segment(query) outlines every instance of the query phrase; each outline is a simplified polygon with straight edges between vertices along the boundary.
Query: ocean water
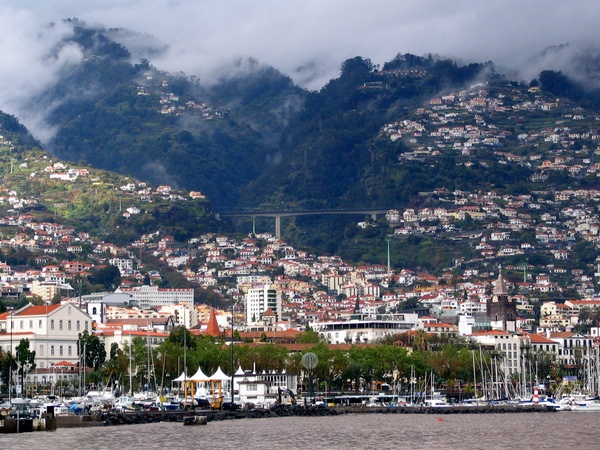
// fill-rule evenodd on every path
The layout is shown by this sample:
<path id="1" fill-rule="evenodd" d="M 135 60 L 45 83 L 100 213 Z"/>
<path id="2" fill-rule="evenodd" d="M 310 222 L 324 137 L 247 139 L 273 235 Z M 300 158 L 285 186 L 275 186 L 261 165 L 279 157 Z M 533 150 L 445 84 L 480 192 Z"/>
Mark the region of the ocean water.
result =
<path id="1" fill-rule="evenodd" d="M 257 419 L 241 419 L 209 423 L 205 426 L 184 426 L 180 423 L 165 423 L 68 429 L 59 429 L 54 432 L 38 432 L 15 435 L 0 435 L 0 449 L 38 449 L 42 450 L 65 449 L 216 449 L 220 450 L 265 449 L 273 450 L 296 449 L 524 449 L 534 448 L 553 449 L 585 449 L 600 448 L 598 429 L 600 413 L 590 412 L 558 412 L 554 413 L 538 413 L 423 415 L 385 414 L 353 414 L 323 417 L 296 417 Z"/>

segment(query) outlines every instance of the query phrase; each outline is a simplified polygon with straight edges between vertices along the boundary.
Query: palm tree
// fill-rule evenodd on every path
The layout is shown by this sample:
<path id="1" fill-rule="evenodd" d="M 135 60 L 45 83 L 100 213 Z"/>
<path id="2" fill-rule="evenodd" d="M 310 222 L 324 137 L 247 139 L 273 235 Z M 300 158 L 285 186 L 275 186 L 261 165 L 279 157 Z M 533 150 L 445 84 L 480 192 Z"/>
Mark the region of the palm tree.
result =
<path id="1" fill-rule="evenodd" d="M 426 351 L 428 349 L 429 345 L 429 337 L 427 333 L 423 330 L 417 330 L 414 335 L 413 340 L 413 348 L 416 350 L 422 351 Z"/>
<path id="2" fill-rule="evenodd" d="M 107 383 L 106 381 L 107 386 L 111 385 L 113 380 L 116 380 L 119 372 L 119 368 L 116 360 L 110 359 L 102 363 L 101 370 L 102 374 L 107 377 Z"/>

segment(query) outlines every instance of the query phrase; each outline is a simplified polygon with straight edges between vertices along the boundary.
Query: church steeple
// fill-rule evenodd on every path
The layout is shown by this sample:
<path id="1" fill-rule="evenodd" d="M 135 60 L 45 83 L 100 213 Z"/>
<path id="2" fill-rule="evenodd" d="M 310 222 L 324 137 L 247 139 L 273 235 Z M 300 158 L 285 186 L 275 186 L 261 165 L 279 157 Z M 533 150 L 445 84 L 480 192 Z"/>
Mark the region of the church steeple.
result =
<path id="1" fill-rule="evenodd" d="M 212 310 L 206 330 L 206 334 L 211 336 L 216 337 L 220 336 L 221 332 L 218 325 L 214 308 Z"/>
<path id="2" fill-rule="evenodd" d="M 516 332 L 516 305 L 513 298 L 509 297 L 506 282 L 500 272 L 492 293 L 487 302 L 487 317 L 490 322 L 491 329 Z"/>
<path id="3" fill-rule="evenodd" d="M 506 286 L 506 284 L 501 272 L 500 272 L 497 280 L 493 290 L 493 295 L 502 296 L 507 296 L 508 294 L 508 290 Z"/>

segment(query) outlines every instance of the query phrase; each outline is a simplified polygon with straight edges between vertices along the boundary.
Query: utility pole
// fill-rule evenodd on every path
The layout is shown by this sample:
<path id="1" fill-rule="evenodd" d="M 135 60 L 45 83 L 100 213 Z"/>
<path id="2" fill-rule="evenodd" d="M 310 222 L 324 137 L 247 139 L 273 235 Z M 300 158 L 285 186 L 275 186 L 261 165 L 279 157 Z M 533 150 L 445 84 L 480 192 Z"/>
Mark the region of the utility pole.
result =
<path id="1" fill-rule="evenodd" d="M 82 297 L 81 293 L 82 287 L 82 279 L 81 275 L 79 275 L 78 280 L 78 289 L 79 303 L 79 307 L 80 311 L 82 307 Z"/>

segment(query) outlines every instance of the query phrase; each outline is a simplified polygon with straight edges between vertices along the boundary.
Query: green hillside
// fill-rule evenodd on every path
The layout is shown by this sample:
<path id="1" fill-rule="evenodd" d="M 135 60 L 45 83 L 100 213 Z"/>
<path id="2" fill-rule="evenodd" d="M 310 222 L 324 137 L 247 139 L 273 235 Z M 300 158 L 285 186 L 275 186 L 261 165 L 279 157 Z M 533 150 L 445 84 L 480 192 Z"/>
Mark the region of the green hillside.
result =
<path id="1" fill-rule="evenodd" d="M 559 72 L 542 71 L 537 80 L 514 81 L 496 73 L 493 63 L 461 65 L 439 57 L 399 54 L 381 67 L 360 56 L 342 62 L 340 75 L 315 93 L 298 88 L 283 74 L 254 60 L 238 61 L 238 67 L 209 86 L 186 74 L 161 72 L 147 60 L 134 62 L 126 48 L 110 39 L 108 31 L 73 21 L 74 35 L 68 39 L 82 46 L 87 57 L 80 65 L 66 69 L 56 86 L 36 101 L 48 109 L 48 121 L 58 132 L 46 148 L 59 158 L 177 189 L 199 191 L 207 196 L 217 210 L 271 210 L 435 207 L 447 201 L 431 194 L 437 190 L 473 192 L 486 191 L 515 195 L 539 191 L 596 187 L 597 176 L 594 167 L 600 96 L 588 91 Z M 363 261 L 381 261 L 381 253 L 368 243 L 383 240 L 390 230 L 386 222 L 372 230 L 356 230 L 357 217 L 294 217 L 283 221 L 284 237 L 298 245 Z M 87 197 L 79 202 L 70 201 L 65 217 L 90 208 L 92 217 L 101 217 L 96 209 L 110 210 L 118 203 L 114 196 L 98 194 L 96 188 L 84 190 Z M 240 231 L 250 231 L 248 220 L 233 223 Z M 258 221 L 262 230 L 273 231 L 273 223 Z M 20 179 L 23 188 L 34 183 Z M 186 235 L 183 224 L 178 233 Z M 451 245 L 444 254 L 452 254 Z"/>
<path id="2" fill-rule="evenodd" d="M 39 145 L 15 117 L 0 113 L 0 173 L 2 197 L 0 208 L 6 215 L 28 214 L 37 220 L 65 224 L 103 240 L 121 245 L 129 244 L 147 233 L 162 232 L 173 236 L 181 242 L 198 233 L 218 230 L 220 226 L 215 220 L 210 202 L 202 198 L 191 198 L 186 191 L 170 191 L 169 195 L 162 194 L 154 187 L 140 180 L 84 165 L 64 162 L 40 149 Z"/>

